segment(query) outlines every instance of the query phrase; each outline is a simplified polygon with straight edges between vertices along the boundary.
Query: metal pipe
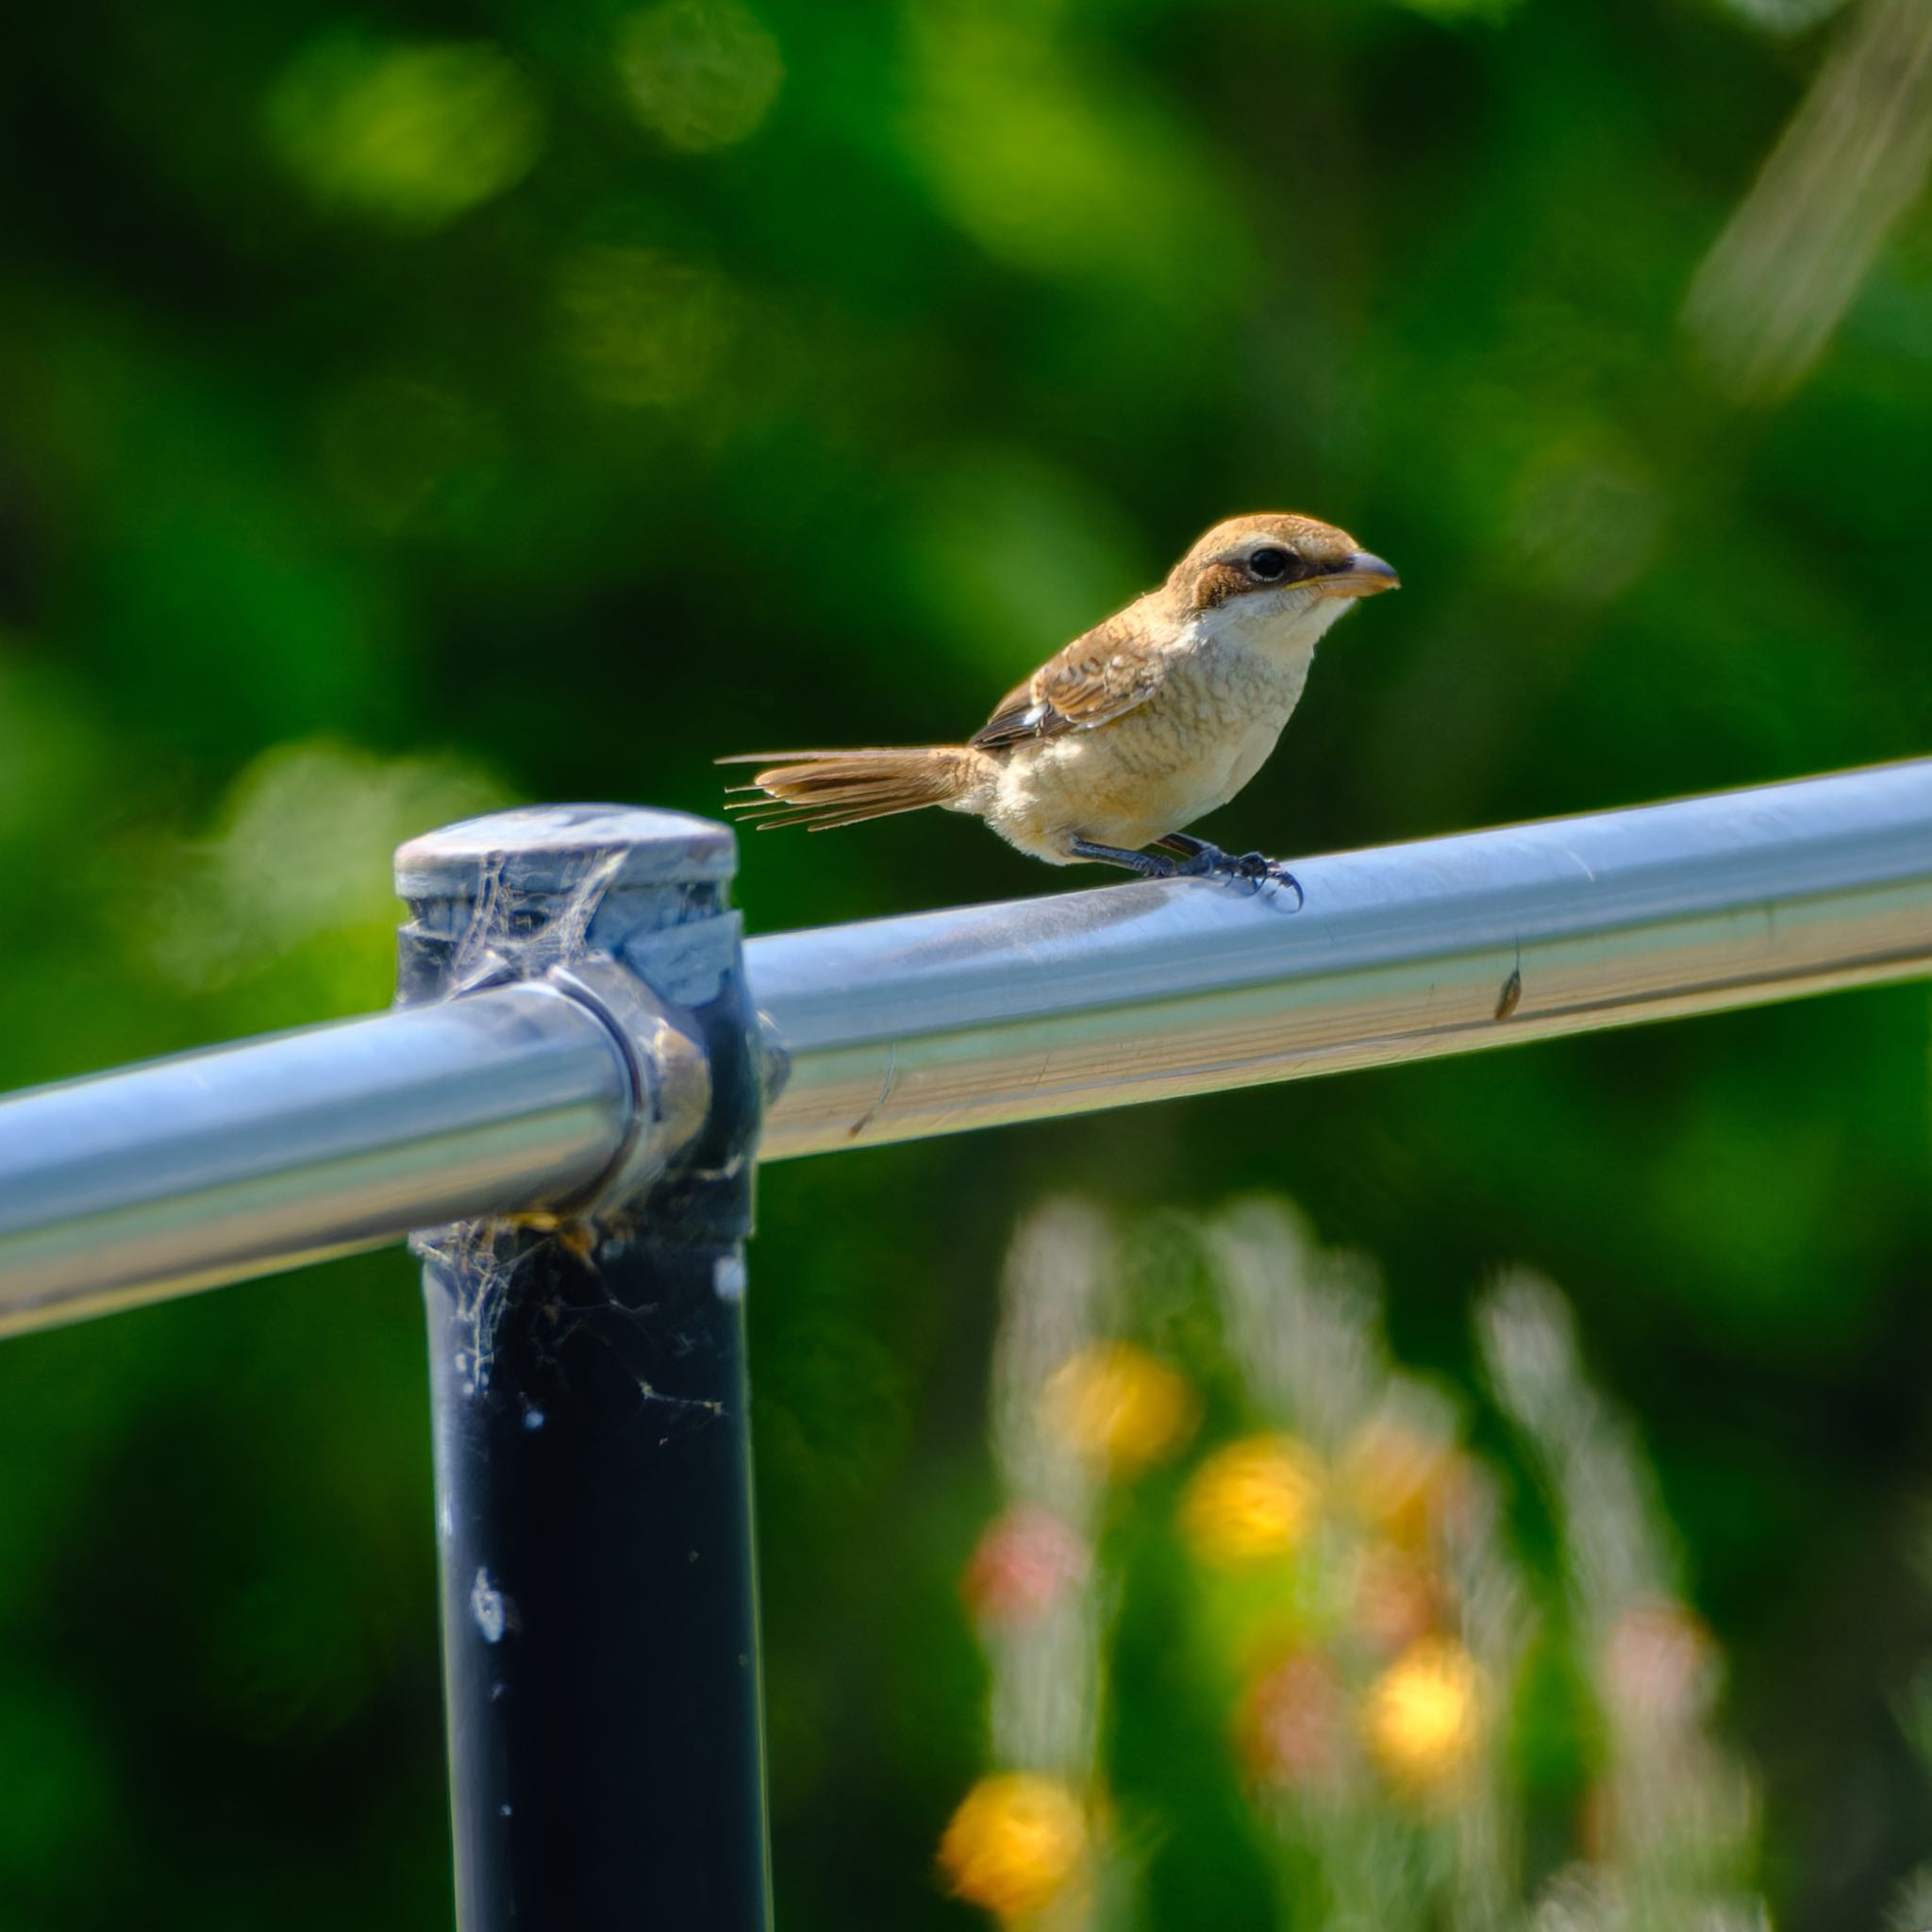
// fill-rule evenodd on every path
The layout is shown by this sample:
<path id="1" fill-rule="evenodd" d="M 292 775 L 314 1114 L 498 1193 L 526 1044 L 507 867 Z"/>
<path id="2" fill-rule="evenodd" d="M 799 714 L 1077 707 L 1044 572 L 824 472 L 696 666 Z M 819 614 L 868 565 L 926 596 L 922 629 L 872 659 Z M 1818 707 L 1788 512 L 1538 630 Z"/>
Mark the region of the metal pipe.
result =
<path id="1" fill-rule="evenodd" d="M 1135 885 L 770 937 L 746 945 L 746 971 L 775 1060 L 791 1064 L 766 1113 L 760 1159 L 871 1144 L 1746 1005 L 1932 972 L 1932 759 L 1748 791 L 1294 862 L 1307 896 L 1303 910 L 1199 882 Z M 385 1241 L 440 1221 L 549 1207 L 573 1198 L 621 1156 L 632 1126 L 629 1076 L 608 1028 L 581 1003 L 534 983 L 159 1062 L 0 1101 L 0 1331 L 41 1326 Z"/>
<path id="2" fill-rule="evenodd" d="M 1299 912 L 1276 889 L 1250 898 L 1208 882 L 1160 882 L 754 939 L 746 967 L 770 1034 L 791 1066 L 768 1108 L 759 1155 L 764 1160 L 1041 1118 L 1736 1007 L 1932 973 L 1932 761 L 1924 760 L 1727 793 L 1293 862 L 1307 897 Z"/>
<path id="3" fill-rule="evenodd" d="M 512 971 L 569 974 L 622 1025 L 651 1117 L 667 1126 L 657 1158 L 618 1162 L 563 1231 L 502 1221 L 461 1224 L 419 1240 L 429 1336 L 458 1913 L 461 1932 L 613 1932 L 645 1924 L 667 1932 L 767 1932 L 770 1919 L 744 1329 L 745 1254 L 759 1096 L 757 1026 L 743 981 L 738 919 L 724 908 L 735 851 L 724 828 L 668 812 L 577 808 L 503 813 L 417 840 L 398 855 L 398 879 L 414 916 L 400 937 L 400 980 L 411 1001 L 456 991 L 479 948 Z"/>
<path id="4" fill-rule="evenodd" d="M 26 1092 L 0 1104 L 0 1333 L 67 1321 L 397 1239 L 425 1224 L 562 1202 L 591 1185 L 619 1154 L 630 1124 L 632 1090 L 617 1040 L 591 1010 L 551 987 L 530 983 L 480 993 L 458 1002 L 307 1029 Z"/>

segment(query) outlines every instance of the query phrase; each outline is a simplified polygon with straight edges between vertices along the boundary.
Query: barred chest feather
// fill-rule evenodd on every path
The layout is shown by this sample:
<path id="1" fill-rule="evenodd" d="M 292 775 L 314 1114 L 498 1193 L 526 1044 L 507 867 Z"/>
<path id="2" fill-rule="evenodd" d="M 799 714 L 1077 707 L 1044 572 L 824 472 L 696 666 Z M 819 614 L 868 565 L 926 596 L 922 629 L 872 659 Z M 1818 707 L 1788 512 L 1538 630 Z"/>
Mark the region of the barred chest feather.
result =
<path id="1" fill-rule="evenodd" d="M 1117 723 L 1116 755 L 1145 789 L 1144 803 L 1150 816 L 1166 818 L 1162 830 L 1178 829 L 1228 801 L 1252 779 L 1274 748 L 1304 689 L 1314 647 L 1285 656 L 1251 649 L 1241 639 L 1214 638 L 1186 654 L 1154 701 Z"/>
<path id="2" fill-rule="evenodd" d="M 1228 801 L 1249 782 L 1273 750 L 1304 689 L 1316 641 L 1313 635 L 1287 650 L 1253 640 L 1240 627 L 1224 625 L 1175 640 L 1174 668 L 1151 700 L 1094 732 L 1069 734 L 1014 754 L 1001 776 L 988 818 L 1010 841 L 1041 857 L 1061 858 L 1072 836 L 1129 848 L 1142 847 L 1167 832 L 1179 830 Z"/>

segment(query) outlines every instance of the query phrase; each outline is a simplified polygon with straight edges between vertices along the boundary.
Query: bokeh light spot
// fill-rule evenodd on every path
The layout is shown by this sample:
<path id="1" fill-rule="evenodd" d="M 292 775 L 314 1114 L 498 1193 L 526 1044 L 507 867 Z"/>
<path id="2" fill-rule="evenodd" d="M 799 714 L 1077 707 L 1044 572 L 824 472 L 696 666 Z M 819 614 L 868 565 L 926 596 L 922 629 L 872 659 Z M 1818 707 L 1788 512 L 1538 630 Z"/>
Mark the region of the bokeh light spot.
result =
<path id="1" fill-rule="evenodd" d="M 1053 1903 L 1075 1877 L 1086 1857 L 1089 1832 L 1077 1797 L 1059 1781 L 1031 1774 L 1008 1774 L 985 1777 L 974 1786 L 950 1821 L 940 1846 L 940 1861 L 955 1894 L 1010 1921 L 1030 1916 Z"/>
<path id="2" fill-rule="evenodd" d="M 1249 1684 L 1237 1717 L 1237 1735 L 1243 1760 L 1251 1775 L 1263 1783 L 1294 1789 L 1317 1786 L 1333 1781 L 1345 1767 L 1350 1740 L 1346 1690 L 1330 1658 L 1313 1651 L 1291 1654 Z"/>
<path id="3" fill-rule="evenodd" d="M 1069 1599 L 1086 1581 L 1091 1570 L 1092 1554 L 1078 1532 L 1043 1505 L 1017 1502 L 989 1525 L 974 1552 L 961 1584 L 961 1593 L 973 1614 L 984 1624 L 1020 1626 L 1034 1623 Z"/>
<path id="4" fill-rule="evenodd" d="M 930 4 L 908 12 L 909 108 L 905 144 L 951 217 L 992 257 L 1058 282 L 1129 286 L 1141 298 L 1196 313 L 1213 308 L 1243 284 L 1252 266 L 1252 235 L 1245 218 L 1183 122 L 1092 50 L 1069 51 L 1040 17 Z"/>
<path id="5" fill-rule="evenodd" d="M 731 0 L 668 0 L 629 16 L 619 29 L 617 62 L 620 75 L 638 118 L 672 146 L 696 154 L 715 151 L 743 142 L 760 125 L 779 94 L 785 67 L 776 39 L 746 9 Z"/>
<path id="6" fill-rule="evenodd" d="M 1414 1795 L 1441 1794 L 1455 1787 L 1475 1757 L 1480 1739 L 1481 1673 L 1463 1646 L 1446 1639 L 1426 1639 L 1414 1645 L 1372 1685 L 1363 1711 L 1364 1735 L 1372 1757 L 1392 1784 Z"/>
<path id="7" fill-rule="evenodd" d="M 631 406 L 673 406 L 690 402 L 709 385 L 734 329 L 735 307 L 728 284 L 719 275 L 657 249 L 625 245 L 593 245 L 568 257 L 558 273 L 557 294 L 561 347 L 588 391 L 603 400 Z"/>
<path id="8" fill-rule="evenodd" d="M 1117 1478 L 1131 1478 L 1175 1448 L 1193 1426 L 1194 1406 L 1191 1390 L 1181 1376 L 1143 1350 L 1126 1342 L 1096 1341 L 1077 1351 L 1056 1370 L 1041 1391 L 1042 1415 L 1047 1427 L 1074 1453 Z"/>
<path id="9" fill-rule="evenodd" d="M 382 947 L 395 918 L 388 856 L 397 843 L 423 828 L 495 808 L 508 801 L 500 785 L 475 766 L 451 758 L 389 758 L 322 739 L 273 747 L 239 774 L 209 833 L 176 858 L 176 871 L 153 882 L 148 910 L 154 964 L 178 988 L 196 991 L 229 985 L 305 953 L 317 982 L 311 996 L 324 1010 L 353 1009 L 382 984 Z"/>
<path id="10" fill-rule="evenodd" d="M 1307 1447 L 1287 1435 L 1269 1435 L 1241 1440 L 1214 1453 L 1194 1473 L 1183 1499 L 1179 1526 L 1186 1540 L 1203 1560 L 1221 1567 L 1234 1567 L 1288 1555 L 1304 1540 L 1321 1506 L 1322 1481 L 1319 1466 Z"/>
<path id="11" fill-rule="evenodd" d="M 501 50 L 489 42 L 380 43 L 359 36 L 331 35 L 302 49 L 275 83 L 266 104 L 270 135 L 283 160 L 319 203 L 415 227 L 434 227 L 517 184 L 534 165 L 544 142 L 545 116 L 536 91 Z"/>

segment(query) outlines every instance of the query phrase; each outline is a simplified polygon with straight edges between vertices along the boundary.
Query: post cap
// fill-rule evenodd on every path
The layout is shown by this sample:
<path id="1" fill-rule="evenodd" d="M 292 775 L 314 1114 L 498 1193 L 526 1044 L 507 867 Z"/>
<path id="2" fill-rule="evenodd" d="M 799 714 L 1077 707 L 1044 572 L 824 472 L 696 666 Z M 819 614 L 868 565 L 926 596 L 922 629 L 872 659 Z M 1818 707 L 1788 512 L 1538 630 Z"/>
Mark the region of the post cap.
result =
<path id="1" fill-rule="evenodd" d="M 519 808 L 461 822 L 409 840 L 395 854 L 395 891 L 407 901 L 477 898 L 489 874 L 501 888 L 516 893 L 567 893 L 577 886 L 587 856 L 623 853 L 608 881 L 609 890 L 729 880 L 736 867 L 735 839 L 729 826 L 689 814 L 624 805 L 588 804 Z"/>

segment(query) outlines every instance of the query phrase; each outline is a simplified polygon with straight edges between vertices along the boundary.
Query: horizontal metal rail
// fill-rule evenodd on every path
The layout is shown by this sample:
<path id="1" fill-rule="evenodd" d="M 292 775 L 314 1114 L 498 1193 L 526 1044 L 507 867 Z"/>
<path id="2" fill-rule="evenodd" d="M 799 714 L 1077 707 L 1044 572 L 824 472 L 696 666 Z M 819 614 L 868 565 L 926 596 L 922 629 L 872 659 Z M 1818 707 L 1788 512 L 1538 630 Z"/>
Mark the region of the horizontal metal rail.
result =
<path id="1" fill-rule="evenodd" d="M 627 1134 L 632 1087 L 610 1031 L 582 1005 L 538 983 L 196 1053 L 23 1093 L 0 1104 L 0 1332 L 46 1325 L 398 1240 L 412 1230 L 515 1207 L 535 1208 L 582 1191 L 606 1171 Z"/>
<path id="2" fill-rule="evenodd" d="M 1932 973 L 1932 759 L 1633 808 L 1294 861 L 1307 904 L 1196 882 L 1144 884 L 774 936 L 746 946 L 752 990 L 791 1057 L 791 1076 L 767 1112 L 759 1151 L 765 1159 L 1066 1114 L 1733 1008 Z"/>
<path id="3" fill-rule="evenodd" d="M 1932 760 L 1295 862 L 1307 903 L 1191 881 L 1127 886 L 752 940 L 746 971 L 786 1075 L 767 1111 L 761 1158 L 791 1157 L 1461 1051 L 1932 974 Z M 546 1208 L 580 1196 L 620 1157 L 631 1131 L 632 1085 L 606 1020 L 548 986 L 529 985 L 257 1041 L 26 1093 L 0 1104 L 0 1329 L 37 1326 L 381 1242 L 452 1219 Z"/>

